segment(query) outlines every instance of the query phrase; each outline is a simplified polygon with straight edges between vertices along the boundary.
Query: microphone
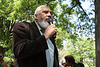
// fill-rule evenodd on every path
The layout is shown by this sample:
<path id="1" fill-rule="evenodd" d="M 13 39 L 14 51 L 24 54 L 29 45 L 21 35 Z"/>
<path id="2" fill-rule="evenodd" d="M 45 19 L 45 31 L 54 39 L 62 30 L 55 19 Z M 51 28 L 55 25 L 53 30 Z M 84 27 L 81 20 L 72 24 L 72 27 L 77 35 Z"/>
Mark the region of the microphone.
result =
<path id="1" fill-rule="evenodd" d="M 49 21 L 49 25 L 53 24 L 53 19 L 49 18 L 48 23 Z M 52 36 L 55 38 L 56 38 L 56 33 Z"/>
<path id="2" fill-rule="evenodd" d="M 49 25 L 53 24 L 53 19 L 49 18 L 48 23 L 49 21 Z"/>

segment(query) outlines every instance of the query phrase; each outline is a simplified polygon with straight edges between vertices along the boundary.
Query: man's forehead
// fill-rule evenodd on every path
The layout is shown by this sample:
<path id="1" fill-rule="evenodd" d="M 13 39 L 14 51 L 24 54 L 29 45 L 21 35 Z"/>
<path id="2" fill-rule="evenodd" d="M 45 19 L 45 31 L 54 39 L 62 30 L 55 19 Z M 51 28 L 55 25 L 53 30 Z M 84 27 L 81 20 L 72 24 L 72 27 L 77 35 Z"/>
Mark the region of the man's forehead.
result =
<path id="1" fill-rule="evenodd" d="M 41 11 L 42 10 L 43 11 L 47 11 L 52 12 L 50 8 L 48 7 L 42 7 Z"/>

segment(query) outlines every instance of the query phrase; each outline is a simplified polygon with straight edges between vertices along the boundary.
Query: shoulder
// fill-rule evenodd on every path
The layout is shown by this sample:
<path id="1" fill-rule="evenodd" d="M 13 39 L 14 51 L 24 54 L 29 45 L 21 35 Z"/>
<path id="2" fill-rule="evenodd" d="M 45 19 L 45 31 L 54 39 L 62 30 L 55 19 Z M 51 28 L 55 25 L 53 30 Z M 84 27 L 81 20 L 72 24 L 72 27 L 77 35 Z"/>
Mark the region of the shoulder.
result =
<path id="1" fill-rule="evenodd" d="M 27 26 L 31 23 L 24 21 L 22 22 L 18 22 L 14 24 L 14 28 L 16 26 Z"/>
<path id="2" fill-rule="evenodd" d="M 26 29 L 27 29 L 28 31 L 30 23 L 25 21 L 21 22 L 18 22 L 14 24 L 13 31 L 16 30 L 18 30 L 23 29 L 21 30 Z"/>
<path id="3" fill-rule="evenodd" d="M 74 63 L 73 67 L 80 67 L 80 65 L 76 63 Z"/>
<path id="4" fill-rule="evenodd" d="M 2 66 L 7 66 L 7 62 L 4 61 L 2 64 Z"/>
<path id="5" fill-rule="evenodd" d="M 8 63 L 4 61 L 2 64 L 6 64 Z"/>
<path id="6" fill-rule="evenodd" d="M 79 63 L 77 64 L 81 66 L 79 67 L 84 67 L 84 64 L 83 63 Z"/>

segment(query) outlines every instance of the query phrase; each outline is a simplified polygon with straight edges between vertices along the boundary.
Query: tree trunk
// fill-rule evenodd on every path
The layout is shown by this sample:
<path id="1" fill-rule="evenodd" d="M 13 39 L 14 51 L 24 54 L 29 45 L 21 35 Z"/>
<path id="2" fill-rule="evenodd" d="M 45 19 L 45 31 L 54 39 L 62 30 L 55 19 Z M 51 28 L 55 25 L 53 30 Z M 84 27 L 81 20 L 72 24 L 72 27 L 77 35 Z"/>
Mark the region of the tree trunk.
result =
<path id="1" fill-rule="evenodd" d="M 95 41 L 96 53 L 96 67 L 100 67 L 100 0 L 95 0 Z"/>

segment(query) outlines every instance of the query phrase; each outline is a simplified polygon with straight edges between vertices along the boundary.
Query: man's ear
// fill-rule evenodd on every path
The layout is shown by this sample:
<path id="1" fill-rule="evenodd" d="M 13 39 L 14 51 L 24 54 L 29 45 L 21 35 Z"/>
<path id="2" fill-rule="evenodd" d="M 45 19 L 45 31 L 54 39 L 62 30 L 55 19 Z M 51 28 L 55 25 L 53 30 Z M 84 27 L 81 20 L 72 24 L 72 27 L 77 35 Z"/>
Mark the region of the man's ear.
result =
<path id="1" fill-rule="evenodd" d="M 39 19 L 38 18 L 38 15 L 36 13 L 35 15 L 35 20 Z"/>

